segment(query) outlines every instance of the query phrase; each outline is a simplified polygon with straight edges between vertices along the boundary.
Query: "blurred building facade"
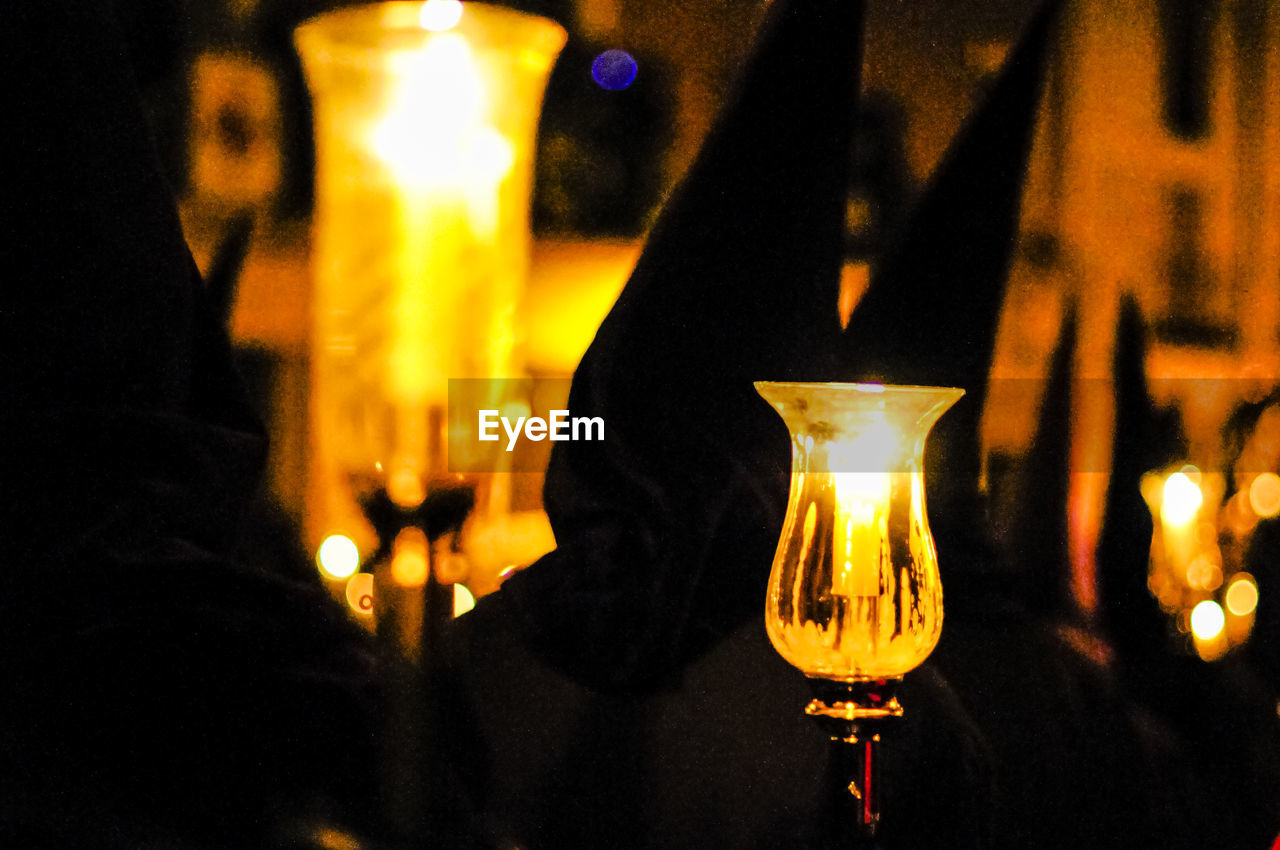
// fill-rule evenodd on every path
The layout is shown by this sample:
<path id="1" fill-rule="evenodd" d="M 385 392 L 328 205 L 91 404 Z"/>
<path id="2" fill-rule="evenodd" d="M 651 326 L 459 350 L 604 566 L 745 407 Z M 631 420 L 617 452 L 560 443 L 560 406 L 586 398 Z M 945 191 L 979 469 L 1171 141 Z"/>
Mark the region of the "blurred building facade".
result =
<path id="1" fill-rule="evenodd" d="M 1275 0 L 1071 0 L 1043 104 L 1023 209 L 1022 250 L 1012 272 L 996 376 L 1043 378 L 1063 310 L 1075 303 L 1081 322 L 1076 373 L 1104 385 L 1109 371 L 1117 306 L 1124 292 L 1136 293 L 1155 336 L 1147 364 L 1160 402 L 1178 405 L 1197 461 L 1213 463 L 1219 450 L 1219 426 L 1241 400 L 1264 396 L 1280 367 L 1280 55 L 1280 3 Z M 249 208 L 261 214 L 232 317 L 233 334 L 272 375 L 264 404 L 274 437 L 272 487 L 288 512 L 302 520 L 308 499 L 308 180 L 311 164 L 305 95 L 287 37 L 292 20 L 324 3 L 227 0 L 202 6 L 181 92 L 185 110 L 165 106 L 174 139 L 165 146 L 184 192 L 183 212 L 197 259 L 206 265 L 230 216 Z M 598 321 L 628 271 L 638 233 L 694 155 L 747 52 L 767 4 L 758 0 L 721 0 L 704 4 L 657 4 L 623 0 L 568 0 L 550 5 L 580 44 L 561 63 L 588 63 L 595 49 L 618 46 L 637 55 L 645 93 L 610 93 L 564 87 L 566 107 L 559 117 L 550 93 L 540 180 L 544 238 L 535 250 L 530 317 L 571 315 L 584 324 Z M 868 4 L 864 86 L 873 113 L 858 144 L 878 164 L 857 174 L 850 198 L 850 251 L 858 260 L 870 261 L 1001 63 L 1034 5 L 1005 0 Z M 1025 406 L 988 419 L 988 444 L 1017 454 L 1031 437 L 1035 411 Z M 1076 433 L 1110 434 L 1109 392 L 1082 393 Z M 614 209 L 610 196 L 639 198 L 624 218 L 592 229 L 591 209 Z M 590 331 L 532 328 L 530 338 L 590 340 Z M 1107 438 L 1078 462 L 1102 470 Z M 591 310 L 561 309 L 558 305 L 579 295 Z M 570 369 L 573 354 L 556 353 L 558 369 Z M 605 245 L 609 237 L 631 240 L 615 251 Z M 611 120 L 574 121 L 605 110 Z M 307 529 L 315 545 L 324 529 Z"/>
<path id="2" fill-rule="evenodd" d="M 1084 324 L 1081 351 L 1083 372 L 1099 376 L 1108 364 L 1115 307 L 1122 292 L 1136 293 L 1154 335 L 1147 368 L 1158 400 L 1178 405 L 1194 453 L 1216 461 L 1218 427 L 1240 401 L 1266 393 L 1276 372 L 1280 306 L 1280 68 L 1275 47 L 1280 41 L 1280 4 L 1266 0 L 1077 0 L 1069 9 L 1050 86 L 1044 102 L 1023 217 L 1024 242 L 1034 250 L 1025 258 L 1078 303 Z"/>

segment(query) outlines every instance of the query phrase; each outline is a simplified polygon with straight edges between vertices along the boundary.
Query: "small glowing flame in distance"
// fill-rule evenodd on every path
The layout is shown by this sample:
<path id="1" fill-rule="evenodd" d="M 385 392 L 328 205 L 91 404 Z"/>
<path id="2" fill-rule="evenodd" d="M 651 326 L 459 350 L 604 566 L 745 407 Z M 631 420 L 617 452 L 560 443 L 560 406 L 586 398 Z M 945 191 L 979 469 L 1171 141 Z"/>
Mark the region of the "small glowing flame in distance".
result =
<path id="1" fill-rule="evenodd" d="M 463 4 L 458 0 L 427 0 L 420 11 L 419 24 L 424 29 L 437 32 L 449 31 L 458 24 L 463 14 Z"/>
<path id="2" fill-rule="evenodd" d="M 1206 600 L 1197 604 L 1191 612 L 1190 623 L 1193 635 L 1199 640 L 1208 642 L 1216 639 L 1223 631 L 1225 624 L 1225 616 L 1223 610 L 1215 601 Z"/>
<path id="3" fill-rule="evenodd" d="M 1185 472 L 1180 471 L 1172 474 L 1167 478 L 1163 488 L 1162 519 L 1166 523 L 1179 526 L 1186 525 L 1195 517 L 1203 501 L 1202 491 L 1188 476 Z"/>
<path id="4" fill-rule="evenodd" d="M 395 583 L 403 587 L 420 587 L 426 583 L 429 573 L 429 559 L 428 544 L 425 534 L 419 528 L 406 528 L 399 533 L 395 539 L 391 567 L 392 577 Z"/>
<path id="5" fill-rule="evenodd" d="M 326 538 L 319 547 L 316 558 L 317 564 L 323 573 L 329 577 L 340 580 L 349 578 L 356 573 L 360 562 L 360 556 L 358 548 L 352 540 L 344 535 L 336 534 Z"/>

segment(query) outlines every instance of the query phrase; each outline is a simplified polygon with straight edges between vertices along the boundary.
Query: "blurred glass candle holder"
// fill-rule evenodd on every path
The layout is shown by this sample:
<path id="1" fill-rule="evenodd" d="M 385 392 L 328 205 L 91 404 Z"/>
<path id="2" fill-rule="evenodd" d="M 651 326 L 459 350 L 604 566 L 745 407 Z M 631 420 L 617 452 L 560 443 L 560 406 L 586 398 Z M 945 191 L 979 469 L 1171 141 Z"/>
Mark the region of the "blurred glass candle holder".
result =
<path id="1" fill-rule="evenodd" d="M 847 766 L 855 826 L 862 835 L 874 834 L 880 816 L 873 744 L 879 741 L 883 721 L 902 715 L 894 690 L 898 681 L 925 660 L 940 638 L 943 610 L 937 554 L 926 513 L 923 466 L 926 437 L 938 418 L 964 394 L 961 389 L 864 384 L 756 382 L 756 389 L 784 419 L 792 439 L 792 472 L 788 507 L 769 582 L 765 618 L 768 635 L 776 650 L 810 679 L 816 695 L 805 712 L 820 719 L 840 746 L 836 754 Z"/>
<path id="2" fill-rule="evenodd" d="M 388 676 L 381 801 L 387 834 L 406 846 L 426 845 L 424 814 L 435 795 L 435 776 L 424 775 L 426 699 L 438 663 L 436 628 L 455 611 L 453 556 L 467 514 L 505 511 L 504 475 L 460 482 L 451 474 L 446 430 L 449 379 L 507 379 L 522 374 L 518 318 L 530 254 L 529 211 L 536 134 L 545 84 L 567 34 L 555 22 L 503 8 L 453 0 L 365 4 L 326 13 L 298 27 L 294 37 L 312 96 L 316 162 L 316 196 L 313 240 L 312 417 L 320 522 L 343 529 L 361 524 L 378 537 L 371 590 L 358 598 L 362 609 L 371 605 L 386 652 Z M 503 409 L 508 399 L 494 398 L 490 406 Z M 512 382 L 493 380 L 495 392 Z"/>
<path id="3" fill-rule="evenodd" d="M 566 37 L 562 28 L 549 20 L 503 8 L 453 0 L 369 4 L 327 13 L 297 28 L 295 39 L 312 94 L 316 144 L 316 196 L 313 256 L 313 414 L 323 486 L 349 489 L 325 506 L 329 514 L 352 509 L 357 498 L 379 489 L 404 508 L 421 503 L 433 478 L 448 474 L 445 406 L 449 378 L 510 378 L 522 374 L 518 318 L 526 279 L 530 237 L 528 221 L 536 132 L 546 80 Z"/>

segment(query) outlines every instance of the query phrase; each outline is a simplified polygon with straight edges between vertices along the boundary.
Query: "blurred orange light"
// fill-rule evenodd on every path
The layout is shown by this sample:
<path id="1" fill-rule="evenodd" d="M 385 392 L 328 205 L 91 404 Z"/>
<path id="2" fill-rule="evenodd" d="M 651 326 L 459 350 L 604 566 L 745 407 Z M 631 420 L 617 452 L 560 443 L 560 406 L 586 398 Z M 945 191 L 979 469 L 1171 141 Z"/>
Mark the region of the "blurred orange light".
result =
<path id="1" fill-rule="evenodd" d="M 1182 526 L 1188 524 L 1196 515 L 1203 501 L 1203 496 L 1199 487 L 1183 470 L 1172 474 L 1167 478 L 1163 489 L 1162 520 L 1169 525 Z"/>
<path id="2" fill-rule="evenodd" d="M 452 585 L 454 592 L 453 613 L 455 618 L 459 617 L 473 609 L 475 605 L 475 600 L 473 594 L 461 583 Z"/>
<path id="3" fill-rule="evenodd" d="M 395 538 L 391 567 L 392 578 L 397 585 L 404 587 L 420 587 L 426 583 L 429 569 L 428 545 L 425 535 L 420 528 L 405 528 Z"/>
<path id="4" fill-rule="evenodd" d="M 1186 573 L 1188 585 L 1193 588 L 1208 591 L 1213 591 L 1220 587 L 1222 582 L 1222 571 L 1217 565 L 1205 558 L 1197 557 L 1188 567 Z"/>
<path id="5" fill-rule="evenodd" d="M 319 567 L 324 574 L 334 579 L 347 579 L 357 572 L 360 561 L 359 549 L 349 537 L 339 534 L 327 537 L 322 543 L 317 551 L 316 560 Z"/>
<path id="6" fill-rule="evenodd" d="M 1270 518 L 1280 515 L 1280 476 L 1272 472 L 1266 472 L 1256 476 L 1249 488 L 1249 504 L 1259 517 Z"/>
<path id="7" fill-rule="evenodd" d="M 420 13 L 419 22 L 423 29 L 439 32 L 447 31 L 457 25 L 461 19 L 463 12 L 463 6 L 460 0 L 427 0 Z"/>
<path id="8" fill-rule="evenodd" d="M 1259 597 L 1257 585 L 1252 577 L 1247 574 L 1239 574 L 1232 581 L 1225 594 L 1225 602 L 1227 610 L 1232 614 L 1238 616 L 1247 616 L 1255 611 Z"/>
<path id="9" fill-rule="evenodd" d="M 372 616 L 374 607 L 374 582 L 373 575 L 369 573 L 357 573 L 349 579 L 346 585 L 345 594 L 348 605 L 356 613 L 363 616 Z"/>
<path id="10" fill-rule="evenodd" d="M 1221 607 L 1215 602 L 1211 600 L 1206 600 L 1199 603 L 1192 609 L 1190 623 L 1193 635 L 1200 641 L 1214 641 L 1222 632 L 1225 625 L 1225 616 Z"/>

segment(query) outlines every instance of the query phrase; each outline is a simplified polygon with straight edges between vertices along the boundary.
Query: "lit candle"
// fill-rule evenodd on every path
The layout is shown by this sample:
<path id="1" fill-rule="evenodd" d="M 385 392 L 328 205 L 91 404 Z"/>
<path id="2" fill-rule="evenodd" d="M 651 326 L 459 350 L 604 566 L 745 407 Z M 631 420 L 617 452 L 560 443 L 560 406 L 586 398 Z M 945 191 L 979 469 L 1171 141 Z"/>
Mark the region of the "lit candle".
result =
<path id="1" fill-rule="evenodd" d="M 923 438 L 936 420 L 961 394 L 959 390 L 855 384 L 759 383 L 756 387 L 784 418 L 793 434 L 793 480 L 786 525 L 774 562 L 766 608 L 766 627 L 772 643 L 789 662 L 813 677 L 849 682 L 896 678 L 921 663 L 936 644 L 941 626 L 941 592 L 936 553 L 925 515 L 923 475 Z"/>
<path id="2" fill-rule="evenodd" d="M 434 0 L 426 3 L 371 4 L 329 13 L 300 27 L 297 41 L 314 99 L 317 161 L 314 270 L 316 427 L 320 487 L 343 486 L 333 476 L 343 476 L 355 495 L 384 485 L 395 502 L 410 505 L 422 499 L 429 479 L 447 471 L 445 427 L 449 379 L 519 377 L 516 321 L 527 269 L 529 198 L 538 115 L 545 81 L 566 34 L 549 20 L 493 6 Z"/>
<path id="3" fill-rule="evenodd" d="M 836 500 L 836 520 L 834 524 L 833 593 L 847 597 L 879 595 L 881 585 L 880 574 L 882 565 L 887 559 L 882 557 L 882 542 L 888 542 L 885 525 L 889 499 L 889 474 L 880 472 L 838 472 L 833 475 Z"/>
<path id="4" fill-rule="evenodd" d="M 1182 580 L 1186 582 L 1186 570 L 1196 555 L 1197 547 L 1195 538 L 1196 522 L 1203 497 L 1200 487 L 1182 470 L 1168 476 L 1163 486 L 1160 510 L 1161 528 L 1166 555 Z"/>

